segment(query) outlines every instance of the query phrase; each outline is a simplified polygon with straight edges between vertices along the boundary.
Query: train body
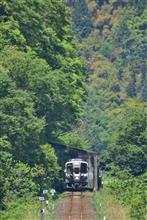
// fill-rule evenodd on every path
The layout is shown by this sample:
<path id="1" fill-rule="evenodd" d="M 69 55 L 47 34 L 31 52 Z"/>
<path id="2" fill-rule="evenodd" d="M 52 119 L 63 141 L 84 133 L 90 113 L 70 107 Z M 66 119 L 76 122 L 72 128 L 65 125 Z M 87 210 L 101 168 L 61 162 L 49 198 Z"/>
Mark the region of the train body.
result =
<path id="1" fill-rule="evenodd" d="M 65 163 L 65 168 L 64 173 L 65 171 L 65 177 L 66 187 L 70 189 L 83 189 L 88 188 L 89 176 L 89 169 L 88 162 L 82 159 L 76 158 L 77 159 L 72 159 L 69 161 Z"/>

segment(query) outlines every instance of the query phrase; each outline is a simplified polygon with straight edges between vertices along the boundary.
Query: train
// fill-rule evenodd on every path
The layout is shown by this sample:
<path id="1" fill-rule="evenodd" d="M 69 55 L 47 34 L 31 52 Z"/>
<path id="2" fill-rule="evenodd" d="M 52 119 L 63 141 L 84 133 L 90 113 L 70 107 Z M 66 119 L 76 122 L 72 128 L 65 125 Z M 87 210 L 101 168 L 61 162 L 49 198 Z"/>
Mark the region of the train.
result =
<path id="1" fill-rule="evenodd" d="M 94 191 L 98 190 L 103 187 L 102 174 L 101 170 L 98 169 L 96 161 L 96 159 L 94 163 L 94 158 L 92 157 L 90 158 L 83 159 L 77 158 L 71 159 L 66 162 L 64 170 L 65 178 L 66 189 L 77 190 L 85 190 L 83 189 L 90 190 L 94 190 Z"/>
<path id="2" fill-rule="evenodd" d="M 65 174 L 65 178 L 66 188 L 69 189 L 73 189 L 77 190 L 80 189 L 84 189 L 88 188 L 89 178 L 89 167 L 88 162 L 82 159 L 76 158 L 74 159 L 72 159 L 65 163 L 65 171 L 64 169 Z"/>

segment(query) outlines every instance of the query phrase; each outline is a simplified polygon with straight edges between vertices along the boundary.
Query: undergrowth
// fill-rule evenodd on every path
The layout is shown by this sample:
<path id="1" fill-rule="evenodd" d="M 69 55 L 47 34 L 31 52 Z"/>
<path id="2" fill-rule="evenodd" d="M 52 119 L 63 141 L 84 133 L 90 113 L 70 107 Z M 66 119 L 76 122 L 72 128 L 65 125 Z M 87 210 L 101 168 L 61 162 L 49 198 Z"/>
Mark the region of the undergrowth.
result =
<path id="1" fill-rule="evenodd" d="M 129 219 L 128 214 L 126 208 L 122 205 L 111 195 L 109 193 L 107 189 L 104 189 L 98 192 L 94 193 L 94 205 L 96 209 L 97 219 L 98 220 L 130 220 L 130 217 Z"/>

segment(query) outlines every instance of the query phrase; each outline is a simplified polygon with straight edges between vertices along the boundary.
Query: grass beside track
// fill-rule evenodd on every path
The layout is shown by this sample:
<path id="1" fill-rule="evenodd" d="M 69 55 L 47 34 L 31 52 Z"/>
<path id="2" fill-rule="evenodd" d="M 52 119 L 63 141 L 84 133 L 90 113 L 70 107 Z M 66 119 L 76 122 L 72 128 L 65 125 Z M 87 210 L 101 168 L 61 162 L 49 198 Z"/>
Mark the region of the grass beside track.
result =
<path id="1" fill-rule="evenodd" d="M 28 197 L 24 198 L 18 199 L 10 203 L 8 209 L 4 211 L 0 211 L 0 220 L 36 220 L 40 219 L 40 211 L 41 205 L 38 199 L 38 197 Z M 53 220 L 54 218 L 54 213 L 56 209 L 57 208 L 55 208 L 57 204 L 59 199 L 55 200 L 51 200 L 50 198 L 48 206 L 45 207 L 45 211 L 44 220 Z"/>
<path id="2" fill-rule="evenodd" d="M 97 220 L 130 220 L 128 213 L 128 211 L 124 206 L 120 204 L 120 202 L 113 197 L 113 196 L 108 193 L 107 189 L 103 189 L 98 192 L 95 192 L 93 196 L 93 203 L 96 209 L 97 216 Z"/>

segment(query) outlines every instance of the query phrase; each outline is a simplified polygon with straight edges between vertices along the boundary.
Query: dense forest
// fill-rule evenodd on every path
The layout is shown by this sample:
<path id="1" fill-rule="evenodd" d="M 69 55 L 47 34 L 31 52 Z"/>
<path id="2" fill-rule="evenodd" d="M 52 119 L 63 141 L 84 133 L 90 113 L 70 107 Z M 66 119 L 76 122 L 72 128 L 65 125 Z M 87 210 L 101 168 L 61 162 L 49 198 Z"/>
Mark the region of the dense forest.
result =
<path id="1" fill-rule="evenodd" d="M 48 143 L 52 140 L 58 140 L 59 136 L 70 130 L 83 113 L 83 103 L 86 93 L 84 82 L 85 75 L 83 61 L 78 58 L 78 49 L 76 45 L 76 41 L 73 36 L 69 16 L 69 11 L 63 1 L 50 1 L 42 0 L 38 1 L 22 0 L 2 0 L 0 3 L 0 158 L 0 206 L 2 219 L 10 219 L 8 218 L 18 219 L 18 216 L 8 216 L 5 211 L 13 208 L 13 202 L 28 195 L 32 194 L 32 196 L 38 195 L 44 189 L 49 189 L 58 181 L 60 168 L 54 150 Z M 13 212 L 19 209 L 15 203 Z"/>
<path id="2" fill-rule="evenodd" d="M 129 207 L 131 219 L 145 219 L 145 186 L 146 158 L 147 153 L 146 148 L 146 100 L 147 96 L 146 85 L 146 65 L 145 61 L 146 47 L 146 6 L 146 1 L 142 0 L 82 0 L 69 0 L 68 3 L 72 11 L 72 16 L 73 30 L 80 44 L 80 56 L 84 57 L 86 62 L 86 78 L 88 95 L 84 109 L 84 116 L 78 129 L 74 131 L 75 135 L 81 133 L 82 141 L 85 140 L 85 146 L 92 146 L 92 149 L 100 153 L 100 166 L 103 171 L 104 169 L 109 177 L 109 189 L 121 202 Z"/>
<path id="3" fill-rule="evenodd" d="M 13 202 L 19 199 L 38 195 L 43 189 L 50 188 L 56 183 L 60 187 L 60 169 L 57 156 L 49 141 L 56 141 L 80 147 L 89 148 L 100 153 L 100 160 L 99 165 L 101 169 L 105 170 L 110 179 L 109 190 L 125 205 L 129 207 L 131 218 L 135 220 L 145 220 L 145 191 L 146 151 L 146 68 L 145 58 L 146 46 L 146 0 L 38 0 L 34 1 L 26 0 L 1 0 L 0 5 L 0 158 L 0 214 L 3 219 L 9 219 L 9 210 L 13 208 Z M 16 203 L 13 209 L 17 209 Z M 19 218 L 14 215 L 13 219 Z"/>

